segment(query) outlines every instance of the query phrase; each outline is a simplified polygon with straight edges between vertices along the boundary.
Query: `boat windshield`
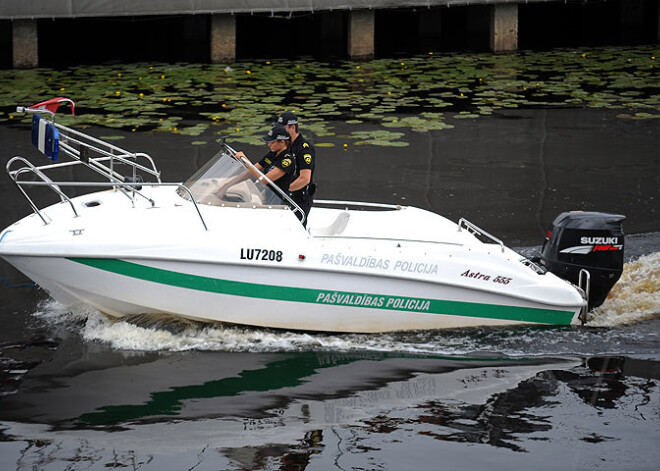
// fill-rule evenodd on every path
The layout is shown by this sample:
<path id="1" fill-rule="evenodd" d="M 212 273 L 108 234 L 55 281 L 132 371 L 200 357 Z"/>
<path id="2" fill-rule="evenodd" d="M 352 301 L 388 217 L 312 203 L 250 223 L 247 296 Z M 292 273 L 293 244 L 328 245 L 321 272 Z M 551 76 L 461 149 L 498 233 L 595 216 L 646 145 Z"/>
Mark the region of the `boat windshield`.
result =
<path id="1" fill-rule="evenodd" d="M 240 206 L 247 204 L 251 207 L 258 206 L 284 205 L 282 199 L 266 185 L 257 180 L 260 175 L 256 170 L 249 170 L 240 162 L 221 150 L 191 177 L 183 183 L 191 192 L 196 202 L 200 204 L 223 206 L 235 205 Z M 189 194 L 179 187 L 177 191 L 180 196 L 190 200 Z"/>

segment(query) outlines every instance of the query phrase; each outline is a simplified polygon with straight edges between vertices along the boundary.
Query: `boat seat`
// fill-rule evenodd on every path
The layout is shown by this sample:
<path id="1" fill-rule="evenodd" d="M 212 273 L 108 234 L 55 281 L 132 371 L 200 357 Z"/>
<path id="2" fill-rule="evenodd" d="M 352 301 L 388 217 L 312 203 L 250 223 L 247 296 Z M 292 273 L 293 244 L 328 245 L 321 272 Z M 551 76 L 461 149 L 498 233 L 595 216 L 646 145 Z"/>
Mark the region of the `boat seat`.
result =
<path id="1" fill-rule="evenodd" d="M 337 217 L 330 225 L 323 227 L 318 227 L 310 228 L 310 233 L 314 236 L 325 236 L 338 235 L 342 233 L 345 229 L 351 215 L 347 212 L 341 212 Z"/>

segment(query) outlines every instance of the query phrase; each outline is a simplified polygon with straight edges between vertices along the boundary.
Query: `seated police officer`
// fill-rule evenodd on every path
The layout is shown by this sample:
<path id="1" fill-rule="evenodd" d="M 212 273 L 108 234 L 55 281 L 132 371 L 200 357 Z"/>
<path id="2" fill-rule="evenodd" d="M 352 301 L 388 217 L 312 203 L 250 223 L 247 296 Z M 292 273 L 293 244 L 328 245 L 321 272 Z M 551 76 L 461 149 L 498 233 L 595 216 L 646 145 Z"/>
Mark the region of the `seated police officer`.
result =
<path id="1" fill-rule="evenodd" d="M 298 117 L 293 113 L 288 111 L 281 114 L 277 119 L 277 123 L 283 125 L 288 132 L 291 138 L 291 151 L 296 160 L 297 175 L 289 187 L 293 201 L 305 212 L 305 218 L 302 225 L 306 227 L 307 219 L 313 203 L 313 196 L 316 190 L 316 184 L 314 183 L 315 153 L 315 149 L 303 136 L 299 131 L 298 122 Z"/>
<path id="2" fill-rule="evenodd" d="M 289 186 L 295 176 L 295 160 L 289 150 L 289 145 L 290 137 L 284 126 L 276 124 L 262 139 L 267 145 L 270 151 L 254 166 L 261 172 L 286 194 L 289 190 Z M 237 183 L 245 180 L 251 176 L 251 172 L 247 171 L 230 180 L 219 188 L 217 192 L 218 196 L 222 197 L 229 188 Z M 282 202 L 274 189 L 273 191 L 278 197 L 276 201 L 265 201 L 264 204 L 281 204 Z M 244 153 L 240 151 L 235 154 L 236 158 L 246 157 Z M 258 179 L 264 181 L 263 176 Z"/>

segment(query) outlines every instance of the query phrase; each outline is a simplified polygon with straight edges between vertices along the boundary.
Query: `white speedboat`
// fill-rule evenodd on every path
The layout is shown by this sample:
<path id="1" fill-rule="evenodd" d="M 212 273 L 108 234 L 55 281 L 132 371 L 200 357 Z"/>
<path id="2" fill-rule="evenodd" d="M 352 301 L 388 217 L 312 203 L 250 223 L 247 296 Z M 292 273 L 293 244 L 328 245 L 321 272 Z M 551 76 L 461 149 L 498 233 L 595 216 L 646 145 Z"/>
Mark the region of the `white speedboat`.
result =
<path id="1" fill-rule="evenodd" d="M 34 142 L 45 154 L 70 160 L 37 167 L 22 157 L 14 157 L 7 165 L 8 173 L 30 204 L 34 212 L 0 233 L 0 255 L 63 304 L 84 302 L 109 315 L 118 317 L 140 313 L 165 313 L 199 320 L 286 329 L 341 332 L 370 332 L 518 324 L 575 324 L 587 303 L 581 289 L 538 266 L 506 247 L 502 242 L 462 218 L 457 224 L 429 211 L 412 207 L 336 201 L 316 201 L 306 228 L 299 221 L 295 204 L 256 178 L 264 176 L 246 159 L 235 158 L 233 150 L 224 144 L 219 153 L 185 183 L 163 183 L 150 156 L 130 152 L 35 115 Z M 83 166 L 104 177 L 104 181 L 56 181 L 48 175 L 67 165 Z M 38 185 L 58 196 L 61 202 L 39 209 L 31 197 Z M 220 196 L 216 192 L 222 184 L 244 172 L 254 174 Z M 69 186 L 94 187 L 97 191 L 73 198 L 65 195 Z"/>

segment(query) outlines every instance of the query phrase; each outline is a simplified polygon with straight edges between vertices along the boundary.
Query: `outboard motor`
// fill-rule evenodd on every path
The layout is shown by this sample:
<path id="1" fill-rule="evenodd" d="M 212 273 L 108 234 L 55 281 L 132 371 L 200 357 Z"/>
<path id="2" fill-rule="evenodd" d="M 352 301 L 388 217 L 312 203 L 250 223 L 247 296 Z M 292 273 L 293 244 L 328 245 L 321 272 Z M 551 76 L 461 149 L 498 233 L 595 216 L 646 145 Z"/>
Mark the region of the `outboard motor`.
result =
<path id="1" fill-rule="evenodd" d="M 563 213 L 556 217 L 547 233 L 541 252 L 541 264 L 554 274 L 579 286 L 580 270 L 585 269 L 590 273 L 590 283 L 588 309 L 600 306 L 611 289 L 620 277 L 623 269 L 624 239 L 622 224 L 626 217 L 622 215 L 594 212 L 573 211 Z"/>

